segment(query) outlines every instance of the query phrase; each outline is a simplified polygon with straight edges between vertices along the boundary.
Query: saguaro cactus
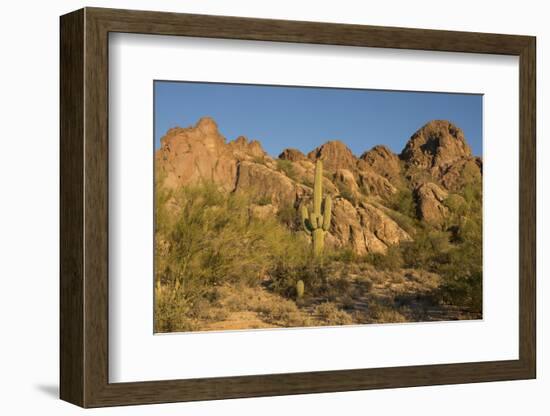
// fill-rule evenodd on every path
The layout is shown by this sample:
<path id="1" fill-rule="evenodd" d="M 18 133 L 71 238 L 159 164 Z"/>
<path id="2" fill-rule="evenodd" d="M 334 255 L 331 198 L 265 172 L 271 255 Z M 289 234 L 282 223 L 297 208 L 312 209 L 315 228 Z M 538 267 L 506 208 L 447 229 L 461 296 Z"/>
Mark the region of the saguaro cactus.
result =
<path id="1" fill-rule="evenodd" d="M 323 177 L 322 170 L 322 161 L 317 159 L 315 169 L 313 207 L 313 211 L 309 212 L 308 208 L 303 204 L 301 210 L 303 228 L 308 235 L 312 237 L 313 245 L 313 252 L 315 256 L 321 255 L 324 247 L 324 237 L 330 226 L 332 201 L 329 195 L 325 197 L 323 202 L 322 193 L 322 181 Z"/>
<path id="2" fill-rule="evenodd" d="M 296 295 L 297 299 L 299 299 L 303 298 L 304 294 L 304 284 L 303 280 L 298 280 L 296 284 Z"/>

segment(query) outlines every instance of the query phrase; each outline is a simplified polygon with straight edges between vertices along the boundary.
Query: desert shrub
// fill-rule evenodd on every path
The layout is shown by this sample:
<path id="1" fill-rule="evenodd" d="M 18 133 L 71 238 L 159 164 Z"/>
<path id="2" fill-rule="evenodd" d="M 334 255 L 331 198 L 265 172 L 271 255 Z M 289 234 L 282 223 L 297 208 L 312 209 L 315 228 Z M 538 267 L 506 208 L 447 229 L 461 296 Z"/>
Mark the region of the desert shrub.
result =
<path id="1" fill-rule="evenodd" d="M 289 160 L 281 159 L 277 159 L 277 169 L 281 172 L 282 172 L 288 177 L 293 180 L 296 180 L 297 175 L 292 162 Z"/>
<path id="2" fill-rule="evenodd" d="M 331 261 L 339 261 L 347 264 L 351 263 L 355 263 L 362 260 L 354 251 L 352 248 L 346 247 L 341 248 L 330 251 L 327 255 L 327 258 Z"/>
<path id="3" fill-rule="evenodd" d="M 309 297 L 319 292 L 326 283 L 328 272 L 324 265 L 317 259 L 313 258 L 310 248 L 306 245 L 306 250 L 293 253 L 288 253 L 288 256 L 282 257 L 275 262 L 269 272 L 271 277 L 270 289 L 275 292 L 286 297 L 290 298 L 294 297 L 296 282 L 300 280 L 304 281 L 304 297 Z"/>
<path id="4" fill-rule="evenodd" d="M 476 273 L 474 274 L 465 276 L 455 275 L 447 276 L 437 292 L 438 298 L 445 303 L 465 308 L 474 313 L 482 313 L 482 273 Z"/>
<path id="5" fill-rule="evenodd" d="M 411 189 L 401 189 L 390 197 L 388 204 L 390 208 L 408 217 L 412 218 L 416 218 L 416 205 Z"/>
<path id="6" fill-rule="evenodd" d="M 443 302 L 466 308 L 473 312 L 481 313 L 482 309 L 482 246 L 481 223 L 467 219 L 458 229 L 458 243 L 447 253 L 446 262 L 441 263 L 437 268 L 438 273 L 442 276 L 443 281 L 438 292 L 438 296 Z"/>
<path id="7" fill-rule="evenodd" d="M 437 265 L 436 270 L 442 277 L 442 282 L 436 295 L 440 301 L 464 308 L 476 313 L 481 313 L 482 309 L 482 188 L 480 182 L 474 182 L 466 185 L 458 195 L 450 195 L 445 202 L 451 212 L 450 218 L 452 222 L 452 240 L 454 244 L 447 252 L 444 260 Z"/>
<path id="8" fill-rule="evenodd" d="M 243 282 L 249 285 L 257 281 L 280 261 L 299 263 L 297 258 L 308 250 L 307 244 L 281 224 L 276 217 L 259 220 L 249 214 L 250 197 L 242 194 L 225 194 L 211 184 L 184 187 L 178 192 L 158 191 L 155 241 L 156 245 L 156 278 L 171 297 L 159 297 L 156 317 L 160 327 L 181 330 L 186 327 L 179 316 L 184 315 L 190 318 L 197 315 L 196 310 L 216 287 L 228 282 Z"/>
<path id="9" fill-rule="evenodd" d="M 261 315 L 263 320 L 267 322 L 278 326 L 287 327 L 305 326 L 309 324 L 309 320 L 299 310 L 294 302 L 284 299 L 280 299 L 280 300 L 268 302 L 264 302 L 256 309 Z"/>
<path id="10" fill-rule="evenodd" d="M 288 228 L 292 230 L 297 230 L 301 229 L 301 221 L 300 216 L 298 211 L 293 204 L 289 203 L 280 207 L 277 213 L 277 217 L 282 224 Z"/>
<path id="11" fill-rule="evenodd" d="M 468 204 L 470 211 L 477 211 L 481 207 L 482 199 L 482 184 L 479 182 L 475 183 L 471 183 L 464 186 L 462 190 L 461 194 Z"/>
<path id="12" fill-rule="evenodd" d="M 344 302 L 345 299 L 351 295 L 352 289 L 352 284 L 349 278 L 343 277 L 335 278 L 326 280 L 326 284 L 323 288 L 322 294 L 323 298 L 332 301 L 340 301 Z"/>
<path id="13" fill-rule="evenodd" d="M 330 302 L 325 302 L 320 304 L 315 307 L 314 313 L 322 323 L 324 325 L 345 325 L 353 323 L 352 317 L 346 312 L 338 308 L 334 303 Z"/>
<path id="14" fill-rule="evenodd" d="M 403 315 L 395 305 L 390 305 L 382 302 L 372 301 L 368 306 L 368 314 L 371 322 L 386 323 L 395 323 L 406 322 L 407 318 Z"/>
<path id="15" fill-rule="evenodd" d="M 356 196 L 350 187 L 350 186 L 345 183 L 338 181 L 336 184 L 338 188 L 340 195 L 354 205 L 357 205 L 358 201 L 357 194 Z"/>
<path id="16" fill-rule="evenodd" d="M 376 268 L 380 270 L 397 270 L 403 266 L 403 258 L 401 250 L 398 246 L 393 245 L 388 247 L 386 254 L 380 253 L 369 253 L 367 257 L 368 261 Z"/>
<path id="17" fill-rule="evenodd" d="M 413 217 L 404 214 L 400 212 L 393 210 L 389 210 L 387 209 L 383 211 L 405 231 L 410 235 L 413 236 L 416 234 L 417 226 L 418 228 L 417 220 L 413 219 Z"/>
<path id="18" fill-rule="evenodd" d="M 157 284 L 155 291 L 155 298 L 154 331 L 159 332 L 190 331 L 196 329 L 192 321 L 188 316 L 190 305 L 184 296 L 174 287 L 167 287 Z"/>
<path id="19" fill-rule="evenodd" d="M 450 248 L 449 233 L 435 230 L 424 229 L 420 229 L 416 234 L 413 241 L 401 243 L 401 250 L 404 266 L 410 268 L 415 268 L 424 269 L 432 271 L 437 271 L 437 265 L 446 261 L 446 254 Z"/>
<path id="20" fill-rule="evenodd" d="M 451 217 L 459 218 L 464 216 L 468 214 L 469 208 L 467 201 L 462 197 L 460 195 L 451 193 L 443 202 L 444 204 L 449 210 Z"/>
<path id="21" fill-rule="evenodd" d="M 256 199 L 256 203 L 261 206 L 270 205 L 272 202 L 272 197 L 269 195 L 263 195 Z"/>
<path id="22" fill-rule="evenodd" d="M 255 163 L 260 164 L 265 166 L 267 165 L 267 161 L 265 157 L 263 156 L 254 156 L 252 160 Z"/>

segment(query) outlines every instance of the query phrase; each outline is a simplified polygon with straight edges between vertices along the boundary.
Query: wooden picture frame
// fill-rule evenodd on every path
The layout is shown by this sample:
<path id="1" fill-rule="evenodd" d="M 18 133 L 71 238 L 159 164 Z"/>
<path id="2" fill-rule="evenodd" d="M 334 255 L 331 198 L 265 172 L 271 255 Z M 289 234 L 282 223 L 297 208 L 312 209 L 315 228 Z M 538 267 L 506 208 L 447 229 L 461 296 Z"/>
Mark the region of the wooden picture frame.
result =
<path id="1" fill-rule="evenodd" d="M 536 128 L 535 65 L 536 42 L 535 37 L 508 35 L 428 30 L 246 18 L 91 8 L 86 8 L 62 16 L 60 22 L 61 105 L 60 236 L 60 395 L 62 399 L 83 407 L 93 407 L 344 391 L 385 388 L 527 379 L 536 377 L 535 273 L 536 255 L 536 165 L 535 132 Z M 519 56 L 520 70 L 519 112 L 520 128 L 520 194 L 519 345 L 519 360 L 514 360 L 297 373 L 122 383 L 109 383 L 108 374 L 108 131 L 108 36 L 110 32 L 321 44 L 509 55 Z"/>

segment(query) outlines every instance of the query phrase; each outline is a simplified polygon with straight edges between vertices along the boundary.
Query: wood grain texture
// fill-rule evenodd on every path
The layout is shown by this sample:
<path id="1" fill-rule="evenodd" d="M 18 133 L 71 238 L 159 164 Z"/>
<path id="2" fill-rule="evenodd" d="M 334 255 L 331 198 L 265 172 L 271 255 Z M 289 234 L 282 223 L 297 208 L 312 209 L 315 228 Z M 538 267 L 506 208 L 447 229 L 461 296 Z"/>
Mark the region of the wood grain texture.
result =
<path id="1" fill-rule="evenodd" d="M 83 75 L 84 63 L 84 11 L 78 11 L 61 19 L 60 26 L 60 200 L 60 398 L 82 406 L 84 404 L 83 379 L 85 372 L 83 357 L 84 339 L 84 322 L 83 307 L 84 301 L 83 278 L 84 231 L 83 226 L 83 204 L 84 188 L 83 183 L 84 161 L 83 153 L 84 123 L 83 105 L 84 81 Z"/>
<path id="2" fill-rule="evenodd" d="M 151 12 L 88 8 L 61 17 L 61 398 L 84 407 L 90 407 L 328 392 L 534 378 L 536 374 L 535 295 L 535 223 L 536 219 L 535 170 L 535 41 L 534 37 L 350 25 Z M 515 55 L 520 56 L 520 271 L 520 340 L 518 360 L 352 370 L 127 383 L 108 383 L 108 71 L 108 32 L 116 32 L 356 46 Z"/>
<path id="3" fill-rule="evenodd" d="M 536 41 L 533 37 L 520 54 L 520 102 L 519 106 L 520 122 L 520 141 L 519 145 L 520 167 L 519 196 L 520 194 L 519 220 L 520 256 L 519 261 L 520 293 L 520 315 L 519 319 L 520 359 L 528 369 L 532 378 L 536 378 Z"/>

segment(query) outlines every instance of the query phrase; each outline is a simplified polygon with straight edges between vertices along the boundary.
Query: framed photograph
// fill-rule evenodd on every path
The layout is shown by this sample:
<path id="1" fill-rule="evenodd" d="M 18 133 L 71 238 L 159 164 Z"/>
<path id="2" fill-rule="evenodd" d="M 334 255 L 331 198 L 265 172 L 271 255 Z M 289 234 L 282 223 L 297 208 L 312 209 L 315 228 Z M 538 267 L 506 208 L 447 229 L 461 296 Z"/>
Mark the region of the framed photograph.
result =
<path id="1" fill-rule="evenodd" d="M 535 159 L 535 37 L 91 8 L 61 16 L 61 211 L 60 398 L 83 407 L 94 407 L 525 379 L 536 378 L 535 287 Z"/>

